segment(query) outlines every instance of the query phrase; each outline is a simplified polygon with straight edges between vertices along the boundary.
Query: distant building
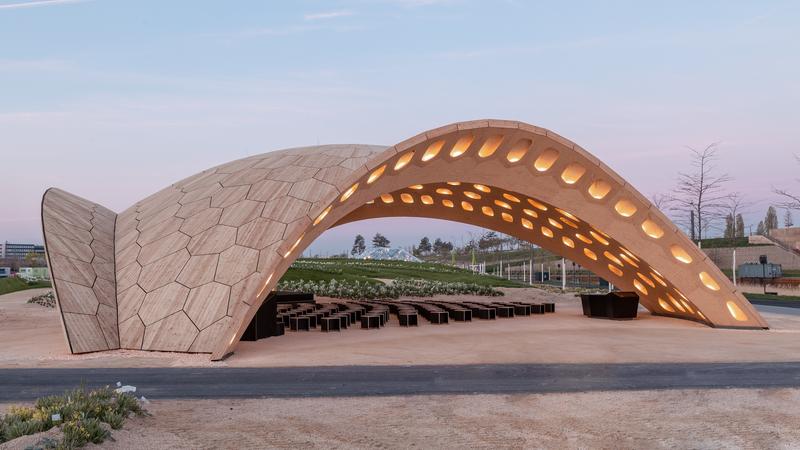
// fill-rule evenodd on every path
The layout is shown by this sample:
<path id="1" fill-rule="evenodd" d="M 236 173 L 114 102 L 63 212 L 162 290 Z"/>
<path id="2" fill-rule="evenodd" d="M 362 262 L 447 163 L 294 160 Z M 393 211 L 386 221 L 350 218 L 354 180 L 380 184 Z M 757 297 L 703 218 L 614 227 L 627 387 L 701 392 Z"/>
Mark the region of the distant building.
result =
<path id="1" fill-rule="evenodd" d="M 38 257 L 45 257 L 45 252 L 44 245 L 10 243 L 6 241 L 0 245 L 0 258 L 17 259 L 23 259 L 28 255 L 32 253 Z"/>
<path id="2" fill-rule="evenodd" d="M 0 278 L 7 278 L 11 276 L 11 267 L 0 267 Z"/>
<path id="3" fill-rule="evenodd" d="M 29 281 L 35 281 L 50 280 L 50 275 L 48 267 L 20 267 L 18 272 L 18 276 L 25 279 Z"/>

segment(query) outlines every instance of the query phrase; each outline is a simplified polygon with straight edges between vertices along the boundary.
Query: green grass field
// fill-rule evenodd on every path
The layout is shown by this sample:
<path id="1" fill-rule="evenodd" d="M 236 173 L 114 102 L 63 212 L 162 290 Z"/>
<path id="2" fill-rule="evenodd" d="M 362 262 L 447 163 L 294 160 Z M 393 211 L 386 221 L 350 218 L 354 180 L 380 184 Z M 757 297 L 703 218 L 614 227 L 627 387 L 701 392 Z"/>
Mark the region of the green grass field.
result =
<path id="1" fill-rule="evenodd" d="M 30 283 L 20 278 L 2 278 L 0 281 L 0 295 L 28 289 L 52 287 L 49 282 L 40 282 Z"/>
<path id="2" fill-rule="evenodd" d="M 339 281 L 359 281 L 363 283 L 380 283 L 379 279 L 419 279 L 439 281 L 471 283 L 483 286 L 498 287 L 523 287 L 521 283 L 487 275 L 475 275 L 471 271 L 435 263 L 419 263 L 398 261 L 359 260 L 349 259 L 298 259 L 280 280 L 285 281 L 307 280 L 315 281 L 335 279 Z"/>
<path id="3" fill-rule="evenodd" d="M 744 293 L 744 296 L 749 300 L 767 300 L 771 301 L 794 302 L 800 302 L 800 296 L 771 295 L 767 294 L 753 293 Z"/>

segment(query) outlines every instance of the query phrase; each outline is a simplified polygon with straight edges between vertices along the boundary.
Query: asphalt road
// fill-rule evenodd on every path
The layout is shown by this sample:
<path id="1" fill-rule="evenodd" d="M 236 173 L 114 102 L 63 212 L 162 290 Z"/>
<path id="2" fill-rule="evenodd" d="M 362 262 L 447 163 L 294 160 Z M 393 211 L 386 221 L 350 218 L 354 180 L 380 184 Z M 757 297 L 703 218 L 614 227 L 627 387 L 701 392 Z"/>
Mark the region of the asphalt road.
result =
<path id="1" fill-rule="evenodd" d="M 800 387 L 800 362 L 780 363 L 622 364 L 538 364 L 439 366 L 352 366 L 296 368 L 143 368 L 69 369 L 0 369 L 0 402 L 24 401 L 47 395 L 58 394 L 82 384 L 90 388 L 114 384 L 118 381 L 138 387 L 135 395 L 155 399 L 371 396 L 402 395 L 543 393 L 612 390 L 759 388 Z"/>

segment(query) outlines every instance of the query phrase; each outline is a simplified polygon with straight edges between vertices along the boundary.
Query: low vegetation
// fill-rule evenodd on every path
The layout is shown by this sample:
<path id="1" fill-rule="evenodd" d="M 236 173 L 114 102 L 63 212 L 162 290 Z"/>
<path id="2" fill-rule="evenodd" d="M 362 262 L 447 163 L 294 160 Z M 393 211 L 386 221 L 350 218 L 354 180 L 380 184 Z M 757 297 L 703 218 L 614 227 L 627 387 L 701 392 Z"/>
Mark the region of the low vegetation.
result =
<path id="1" fill-rule="evenodd" d="M 448 283 L 459 283 L 490 287 L 523 287 L 522 283 L 508 280 L 493 276 L 475 274 L 470 270 L 434 263 L 424 263 L 400 261 L 349 259 L 340 258 L 334 259 L 311 259 L 298 259 L 290 268 L 282 278 L 280 282 L 301 281 L 328 281 L 335 280 L 340 283 L 376 285 L 382 284 L 380 279 L 405 280 L 419 280 L 438 281 Z"/>
<path id="2" fill-rule="evenodd" d="M 322 280 L 314 281 L 299 280 L 291 281 L 281 281 L 278 286 L 279 290 L 299 292 L 311 292 L 319 296 L 357 300 L 384 299 L 395 299 L 402 296 L 419 297 L 430 297 L 434 295 L 464 295 L 503 296 L 502 292 L 493 288 L 472 283 L 446 282 L 415 279 L 416 280 L 399 279 L 390 284 L 381 284 L 344 281 L 331 280 L 327 281 Z"/>
<path id="3" fill-rule="evenodd" d="M 111 430 L 121 429 L 125 420 L 132 415 L 146 415 L 147 413 L 140 405 L 137 399 L 128 393 L 119 393 L 106 387 L 101 389 L 89 390 L 81 388 L 66 392 L 62 395 L 39 398 L 32 407 L 16 406 L 10 407 L 7 414 L 0 418 L 0 443 L 7 442 L 22 436 L 35 434 L 59 427 L 62 436 L 60 440 L 43 439 L 34 448 L 74 449 L 82 447 L 89 443 L 99 444 L 111 437 Z"/>
<path id="4" fill-rule="evenodd" d="M 756 300 L 754 301 L 763 300 L 771 301 L 790 302 L 796 302 L 800 305 L 800 296 L 775 295 L 771 294 L 753 293 L 744 293 L 743 295 L 749 300 Z"/>
<path id="5" fill-rule="evenodd" d="M 15 277 L 11 277 L 9 278 L 4 278 L 0 279 L 0 295 L 28 289 L 52 287 L 51 286 L 50 282 L 44 281 L 27 281 L 21 278 Z"/>
<path id="6" fill-rule="evenodd" d="M 55 296 L 52 290 L 47 293 L 30 298 L 26 303 L 33 304 L 38 304 L 38 305 L 50 308 L 55 308 L 56 304 Z"/>

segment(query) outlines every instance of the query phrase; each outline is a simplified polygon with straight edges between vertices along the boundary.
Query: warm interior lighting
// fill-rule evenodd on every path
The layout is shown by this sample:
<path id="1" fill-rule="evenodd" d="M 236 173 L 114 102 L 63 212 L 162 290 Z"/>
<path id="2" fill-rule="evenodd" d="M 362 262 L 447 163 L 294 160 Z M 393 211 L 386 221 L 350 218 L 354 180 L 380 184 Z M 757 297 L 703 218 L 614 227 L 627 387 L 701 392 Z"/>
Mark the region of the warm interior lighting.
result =
<path id="1" fill-rule="evenodd" d="M 573 220 L 579 220 L 575 216 L 567 211 L 564 210 L 556 207 L 555 210 L 561 214 Z"/>
<path id="2" fill-rule="evenodd" d="M 511 206 L 507 203 L 500 200 L 494 200 L 494 204 L 502 208 L 507 209 L 512 209 Z"/>
<path id="3" fill-rule="evenodd" d="M 608 264 L 608 268 L 611 272 L 620 277 L 624 276 L 623 275 L 623 271 L 617 267 L 612 264 Z"/>
<path id="4" fill-rule="evenodd" d="M 607 182 L 603 180 L 596 180 L 592 182 L 588 189 L 589 195 L 595 199 L 600 200 L 604 198 L 611 190 L 611 185 Z"/>
<path id="5" fill-rule="evenodd" d="M 587 257 L 595 261 L 597 261 L 597 255 L 591 250 L 587 248 L 585 248 L 584 247 L 583 252 L 585 255 Z"/>
<path id="6" fill-rule="evenodd" d="M 284 255 L 284 258 L 288 257 L 292 252 L 299 244 L 303 238 L 304 236 L 305 235 L 301 235 L 291 247 Z"/>
<path id="7" fill-rule="evenodd" d="M 540 172 L 544 172 L 548 170 L 556 161 L 558 159 L 559 153 L 556 149 L 548 148 L 541 153 L 535 161 L 534 164 L 535 169 Z"/>
<path id="8" fill-rule="evenodd" d="M 474 139 L 473 135 L 469 135 L 459 138 L 456 142 L 450 152 L 450 156 L 454 158 L 460 156 L 466 152 L 472 143 Z"/>
<path id="9" fill-rule="evenodd" d="M 715 291 L 719 291 L 720 287 L 714 279 L 706 272 L 700 272 L 699 277 L 702 283 L 709 289 Z"/>
<path id="10" fill-rule="evenodd" d="M 548 222 L 554 227 L 558 229 L 563 229 L 563 225 L 557 221 L 551 218 L 548 218 Z"/>
<path id="11" fill-rule="evenodd" d="M 393 203 L 394 199 L 392 195 L 387 193 L 383 194 L 381 194 L 380 197 L 383 202 L 387 204 Z"/>
<path id="12" fill-rule="evenodd" d="M 358 187 L 359 183 L 354 183 L 348 190 L 344 192 L 340 198 L 340 202 L 344 202 L 345 201 L 352 196 L 352 195 L 356 190 Z"/>
<path id="13" fill-rule="evenodd" d="M 431 205 L 434 203 L 433 198 L 429 195 L 422 195 L 420 198 L 422 203 L 426 205 Z"/>
<path id="14" fill-rule="evenodd" d="M 533 226 L 532 222 L 527 219 L 523 218 L 521 218 L 520 221 L 523 227 L 527 228 L 528 229 L 532 229 L 533 227 Z"/>
<path id="15" fill-rule="evenodd" d="M 624 247 L 620 247 L 621 250 L 625 253 L 631 258 L 638 262 L 639 261 L 641 261 L 635 255 Z"/>
<path id="16" fill-rule="evenodd" d="M 508 200 L 516 203 L 520 203 L 520 199 L 513 195 L 508 193 L 503 193 L 503 197 Z"/>
<path id="17" fill-rule="evenodd" d="M 669 312 L 675 313 L 673 312 L 675 312 L 674 308 L 661 298 L 658 298 L 658 303 L 661 308 Z"/>
<path id="18" fill-rule="evenodd" d="M 545 236 L 549 238 L 553 238 L 554 234 L 553 233 L 549 228 L 542 226 L 541 229 L 541 233 Z"/>
<path id="19" fill-rule="evenodd" d="M 469 203 L 465 201 L 462 201 L 461 204 L 462 209 L 466 211 L 473 211 L 473 206 Z"/>
<path id="20" fill-rule="evenodd" d="M 659 284 L 663 286 L 663 287 L 667 287 L 667 285 L 665 281 L 657 274 L 655 272 L 651 272 L 650 276 Z"/>
<path id="21" fill-rule="evenodd" d="M 409 186 L 410 189 L 419 190 L 423 189 L 424 187 L 424 186 L 420 184 L 416 184 L 416 185 Z"/>
<path id="22" fill-rule="evenodd" d="M 413 198 L 410 194 L 406 193 L 401 193 L 400 196 L 402 202 L 405 203 L 410 204 L 414 203 L 414 199 Z"/>
<path id="23" fill-rule="evenodd" d="M 429 146 L 423 155 L 421 159 L 424 163 L 436 157 L 441 150 L 445 142 L 444 140 L 439 140 L 429 145 Z"/>
<path id="24" fill-rule="evenodd" d="M 495 153 L 495 152 L 503 141 L 503 135 L 495 135 L 488 138 L 484 143 L 478 153 L 478 157 L 484 158 L 488 157 Z"/>
<path id="25" fill-rule="evenodd" d="M 625 253 L 621 253 L 619 254 L 622 259 L 629 264 L 634 267 L 639 268 L 639 265 Z"/>
<path id="26" fill-rule="evenodd" d="M 380 177 L 384 172 L 386 168 L 386 165 L 383 165 L 371 173 L 367 181 L 367 185 L 372 183 Z"/>
<path id="27" fill-rule="evenodd" d="M 561 177 L 564 182 L 568 184 L 574 184 L 586 173 L 586 168 L 582 165 L 578 163 L 573 162 L 566 167 L 562 173 Z"/>
<path id="28" fill-rule="evenodd" d="M 635 279 L 634 278 L 633 283 L 634 287 L 643 294 L 646 295 L 648 294 L 648 290 L 646 288 L 639 280 Z"/>
<path id="29" fill-rule="evenodd" d="M 688 264 L 693 261 L 692 257 L 681 247 L 677 245 L 673 245 L 669 248 L 672 254 L 675 259 L 683 263 Z"/>
<path id="30" fill-rule="evenodd" d="M 688 302 L 683 299 L 679 299 L 680 303 L 691 313 L 695 313 L 694 312 L 692 308 L 688 303 Z"/>
<path id="31" fill-rule="evenodd" d="M 527 201 L 534 207 L 542 211 L 546 211 L 549 209 L 545 205 L 535 200 L 528 198 Z"/>
<path id="32" fill-rule="evenodd" d="M 330 211 L 332 207 L 333 206 L 329 206 L 319 214 L 313 223 L 314 227 L 315 226 L 325 218 Z"/>
<path id="33" fill-rule="evenodd" d="M 686 312 L 684 308 L 674 297 L 669 294 L 667 294 L 668 297 L 671 303 L 681 312 Z"/>
<path id="34" fill-rule="evenodd" d="M 452 195 L 452 191 L 450 189 L 444 188 L 438 188 L 434 191 L 438 194 L 443 195 Z"/>
<path id="35" fill-rule="evenodd" d="M 466 197 L 477 200 L 480 199 L 481 199 L 481 195 L 471 191 L 464 191 L 463 193 Z"/>
<path id="36" fill-rule="evenodd" d="M 454 203 L 451 200 L 447 199 L 443 199 L 442 201 L 442 205 L 449 208 L 453 208 L 454 207 Z"/>
<path id="37" fill-rule="evenodd" d="M 576 247 L 574 242 L 571 238 L 564 236 L 562 236 L 562 243 L 566 246 L 572 248 Z"/>
<path id="38" fill-rule="evenodd" d="M 623 266 L 623 263 L 616 256 L 611 253 L 607 251 L 603 251 L 605 252 L 603 253 L 606 258 L 620 266 Z"/>
<path id="39" fill-rule="evenodd" d="M 655 288 L 655 283 L 646 276 L 638 272 L 637 271 L 637 276 L 643 281 L 648 284 L 651 288 Z"/>
<path id="40" fill-rule="evenodd" d="M 483 206 L 481 209 L 482 213 L 487 216 L 492 217 L 494 216 L 494 212 L 491 208 L 487 206 Z"/>
<path id="41" fill-rule="evenodd" d="M 564 217 L 560 217 L 560 220 L 564 223 L 573 228 L 576 229 L 578 228 L 578 225 L 574 222 L 571 220 Z"/>
<path id="42" fill-rule="evenodd" d="M 502 219 L 507 222 L 513 222 L 513 217 L 509 214 L 505 212 L 502 212 L 501 215 Z"/>
<path id="43" fill-rule="evenodd" d="M 590 230 L 590 235 L 597 241 L 606 246 L 610 245 L 608 240 L 607 240 L 602 236 L 598 233 L 592 230 Z"/>
<path id="44" fill-rule="evenodd" d="M 633 203 L 628 200 L 622 199 L 616 203 L 615 208 L 618 214 L 624 217 L 631 217 L 636 213 L 637 209 Z"/>
<path id="45" fill-rule="evenodd" d="M 592 240 L 583 235 L 579 233 L 576 233 L 575 235 L 578 239 L 587 244 L 592 244 L 593 242 Z"/>
<path id="46" fill-rule="evenodd" d="M 515 163 L 522 159 L 528 151 L 532 144 L 532 140 L 528 139 L 522 139 L 516 143 L 508 153 L 506 157 L 509 162 Z"/>
<path id="47" fill-rule="evenodd" d="M 641 227 L 645 234 L 652 238 L 657 239 L 661 238 L 664 234 L 664 230 L 653 221 L 648 219 L 642 223 Z"/>
<path id="48" fill-rule="evenodd" d="M 412 160 L 414 155 L 414 151 L 410 151 L 402 155 L 397 161 L 394 167 L 394 170 L 397 171 L 401 170 L 404 167 Z"/>
<path id="49" fill-rule="evenodd" d="M 538 218 L 538 213 L 535 212 L 535 211 L 528 209 L 523 209 L 523 213 L 524 213 L 529 216 L 534 218 Z"/>
<path id="50" fill-rule="evenodd" d="M 447 184 L 453 186 L 457 186 L 461 185 L 461 182 L 455 181 L 448 181 Z"/>
<path id="51" fill-rule="evenodd" d="M 484 185 L 480 184 L 473 184 L 474 188 L 482 192 L 486 193 L 490 193 L 491 191 L 492 190 L 488 187 Z"/>

